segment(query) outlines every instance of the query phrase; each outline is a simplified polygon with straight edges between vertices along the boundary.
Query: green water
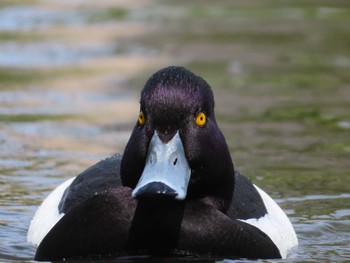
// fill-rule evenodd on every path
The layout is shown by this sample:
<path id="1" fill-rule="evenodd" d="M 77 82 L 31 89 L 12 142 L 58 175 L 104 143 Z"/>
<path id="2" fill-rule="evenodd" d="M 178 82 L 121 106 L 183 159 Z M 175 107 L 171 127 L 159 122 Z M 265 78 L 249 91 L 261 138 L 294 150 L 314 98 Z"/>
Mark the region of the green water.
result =
<path id="1" fill-rule="evenodd" d="M 229 145 L 236 167 L 272 196 L 288 214 L 296 230 L 300 245 L 291 255 L 287 262 L 344 262 L 350 260 L 350 171 L 350 3 L 345 1 L 222 1 L 213 3 L 209 1 L 149 1 L 142 3 L 132 2 L 30 1 L 15 1 L 0 2 L 0 262 L 31 261 L 36 250 L 26 242 L 26 233 L 30 220 L 41 201 L 52 189 L 67 178 L 72 177 L 101 159 L 123 150 L 137 117 L 139 93 L 149 75 L 166 65 L 182 65 L 208 80 L 215 94 L 217 119 Z"/>

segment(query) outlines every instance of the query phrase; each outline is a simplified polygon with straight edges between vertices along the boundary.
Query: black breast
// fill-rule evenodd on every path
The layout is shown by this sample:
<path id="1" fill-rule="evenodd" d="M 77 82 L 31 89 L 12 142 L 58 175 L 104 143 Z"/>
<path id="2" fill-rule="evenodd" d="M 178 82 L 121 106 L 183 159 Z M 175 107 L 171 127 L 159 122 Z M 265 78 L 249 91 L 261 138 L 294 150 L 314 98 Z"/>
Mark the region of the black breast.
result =
<path id="1" fill-rule="evenodd" d="M 105 193 L 107 190 L 121 185 L 120 176 L 120 164 L 122 156 L 119 154 L 115 154 L 115 155 L 100 162 L 92 166 L 80 174 L 65 191 L 59 205 L 59 212 L 66 214 L 68 210 L 75 207 L 94 196 Z"/>

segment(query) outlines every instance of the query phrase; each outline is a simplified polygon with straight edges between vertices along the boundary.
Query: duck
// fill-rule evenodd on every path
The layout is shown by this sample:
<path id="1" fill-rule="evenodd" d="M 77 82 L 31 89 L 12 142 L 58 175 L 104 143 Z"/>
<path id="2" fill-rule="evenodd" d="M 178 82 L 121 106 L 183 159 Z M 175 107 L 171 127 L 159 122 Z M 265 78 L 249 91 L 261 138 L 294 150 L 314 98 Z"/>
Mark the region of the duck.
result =
<path id="1" fill-rule="evenodd" d="M 213 92 L 210 86 L 204 79 L 181 66 L 168 66 L 154 73 L 147 81 L 141 92 L 139 115 L 123 154 L 116 154 L 97 163 L 73 178 L 66 180 L 49 194 L 39 207 L 30 223 L 27 238 L 36 248 L 34 260 L 45 261 L 74 260 L 113 257 L 179 257 L 236 259 L 240 258 L 257 259 L 286 258 L 292 249 L 298 245 L 297 235 L 288 217 L 272 198 L 236 169 L 233 163 L 228 146 L 215 118 Z"/>

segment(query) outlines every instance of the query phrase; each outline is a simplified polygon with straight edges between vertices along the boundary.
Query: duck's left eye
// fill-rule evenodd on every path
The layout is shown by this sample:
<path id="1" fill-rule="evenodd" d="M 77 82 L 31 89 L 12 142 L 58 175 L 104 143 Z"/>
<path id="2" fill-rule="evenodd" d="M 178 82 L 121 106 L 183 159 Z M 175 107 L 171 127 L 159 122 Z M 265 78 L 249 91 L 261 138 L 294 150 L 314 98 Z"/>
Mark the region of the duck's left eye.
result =
<path id="1" fill-rule="evenodd" d="M 199 112 L 196 117 L 195 121 L 197 125 L 197 126 L 202 127 L 206 124 L 206 116 L 203 112 Z"/>
<path id="2" fill-rule="evenodd" d="M 138 119 L 138 123 L 139 125 L 143 125 L 145 122 L 145 116 L 143 112 L 141 111 L 139 114 Z"/>

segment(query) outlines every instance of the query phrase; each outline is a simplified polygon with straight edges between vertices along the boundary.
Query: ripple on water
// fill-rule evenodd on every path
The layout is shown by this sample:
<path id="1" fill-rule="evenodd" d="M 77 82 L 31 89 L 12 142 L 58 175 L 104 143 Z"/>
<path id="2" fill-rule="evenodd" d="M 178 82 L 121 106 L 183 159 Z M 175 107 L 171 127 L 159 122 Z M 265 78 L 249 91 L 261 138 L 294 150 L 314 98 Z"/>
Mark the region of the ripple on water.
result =
<path id="1" fill-rule="evenodd" d="M 25 114 L 74 114 L 87 112 L 87 108 L 91 107 L 92 108 L 96 106 L 92 104 L 104 103 L 103 104 L 109 103 L 112 104 L 129 98 L 127 94 L 120 95 L 118 91 L 114 91 L 114 95 L 109 92 L 101 93 L 89 91 L 80 92 L 53 90 L 48 87 L 31 87 L 24 90 L 7 90 L 1 91 L 0 102 L 0 114 L 8 115 Z M 46 88 L 50 90 L 45 90 Z"/>
<path id="2" fill-rule="evenodd" d="M 0 30 L 9 31 L 27 31 L 29 30 L 46 28 L 50 26 L 59 24 L 62 25 L 81 25 L 85 23 L 88 17 L 87 14 L 81 11 L 63 10 L 55 10 L 46 8 L 31 6 L 11 6 L 0 9 Z"/>
<path id="3" fill-rule="evenodd" d="M 92 43 L 74 44 L 76 45 L 60 42 L 47 41 L 49 42 L 29 43 L 8 42 L 0 44 L 0 66 L 20 67 L 23 68 L 30 67 L 53 66 L 59 66 L 82 62 L 88 59 L 99 57 L 105 57 L 114 53 L 116 49 L 115 44 L 96 44 Z"/>
<path id="4" fill-rule="evenodd" d="M 32 260 L 34 252 L 34 248 L 29 246 L 26 240 L 27 227 L 28 227 L 31 219 L 32 211 L 31 207 L 27 206 L 16 206 L 18 207 L 4 206 L 2 204 L 2 210 L 0 213 L 1 222 L 0 220 L 0 255 L 1 261 L 6 260 L 27 261 Z"/>
<path id="5" fill-rule="evenodd" d="M 304 261 L 313 261 L 315 257 L 320 261 L 324 260 L 328 262 L 339 262 L 350 256 L 350 209 L 345 208 L 350 199 L 350 194 L 344 193 L 335 195 L 312 195 L 292 198 L 280 199 L 278 201 L 283 204 L 285 202 L 290 206 L 295 207 L 295 212 L 293 216 L 292 221 L 299 239 L 299 246 L 296 250 L 295 259 L 297 262 Z"/>

